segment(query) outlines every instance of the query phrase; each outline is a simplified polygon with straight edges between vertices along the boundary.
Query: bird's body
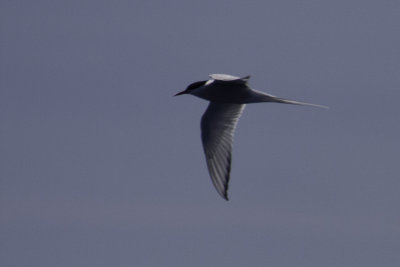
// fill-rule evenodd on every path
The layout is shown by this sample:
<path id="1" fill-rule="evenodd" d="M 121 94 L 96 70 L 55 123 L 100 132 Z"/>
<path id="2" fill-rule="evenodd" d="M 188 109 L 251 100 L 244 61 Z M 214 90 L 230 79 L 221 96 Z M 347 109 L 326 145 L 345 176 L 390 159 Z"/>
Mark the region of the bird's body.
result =
<path id="1" fill-rule="evenodd" d="M 323 106 L 279 98 L 259 91 L 251 89 L 248 85 L 249 76 L 241 78 L 224 74 L 212 74 L 210 80 L 196 82 L 189 85 L 185 90 L 175 95 L 190 94 L 211 101 L 201 120 L 202 141 L 208 168 L 212 181 L 219 194 L 228 201 L 227 192 L 230 175 L 232 143 L 234 133 L 237 123 L 246 104 L 253 103 L 268 102 L 272 102 L 301 105 L 305 105 L 326 108 Z"/>

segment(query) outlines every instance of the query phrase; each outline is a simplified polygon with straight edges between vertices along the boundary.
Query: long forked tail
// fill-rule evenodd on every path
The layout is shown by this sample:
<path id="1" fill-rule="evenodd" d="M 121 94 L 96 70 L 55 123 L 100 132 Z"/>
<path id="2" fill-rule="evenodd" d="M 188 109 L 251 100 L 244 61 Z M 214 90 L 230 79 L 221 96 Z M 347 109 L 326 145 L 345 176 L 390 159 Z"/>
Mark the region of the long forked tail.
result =
<path id="1" fill-rule="evenodd" d="M 277 97 L 273 97 L 271 100 L 271 102 L 283 103 L 287 104 L 302 105 L 315 107 L 320 108 L 329 109 L 329 107 L 327 106 L 315 104 L 303 102 L 290 100 L 286 99 L 279 98 Z"/>
<path id="2" fill-rule="evenodd" d="M 322 105 L 315 104 L 297 101 L 291 100 L 286 99 L 278 97 L 259 91 L 255 90 L 251 90 L 250 92 L 250 96 L 247 103 L 254 103 L 269 102 L 282 103 L 287 104 L 302 105 L 315 107 L 320 108 L 329 109 L 329 107 Z"/>

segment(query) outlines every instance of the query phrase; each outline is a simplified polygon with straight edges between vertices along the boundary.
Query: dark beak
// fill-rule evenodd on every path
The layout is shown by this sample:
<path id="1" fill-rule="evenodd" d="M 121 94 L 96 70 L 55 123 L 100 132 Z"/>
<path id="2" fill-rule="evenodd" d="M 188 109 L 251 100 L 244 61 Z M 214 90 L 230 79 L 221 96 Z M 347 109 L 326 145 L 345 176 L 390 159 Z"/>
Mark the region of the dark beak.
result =
<path id="1" fill-rule="evenodd" d="M 181 94 L 186 94 L 186 91 L 181 91 L 183 92 L 180 92 L 174 95 L 174 96 L 183 95 Z"/>

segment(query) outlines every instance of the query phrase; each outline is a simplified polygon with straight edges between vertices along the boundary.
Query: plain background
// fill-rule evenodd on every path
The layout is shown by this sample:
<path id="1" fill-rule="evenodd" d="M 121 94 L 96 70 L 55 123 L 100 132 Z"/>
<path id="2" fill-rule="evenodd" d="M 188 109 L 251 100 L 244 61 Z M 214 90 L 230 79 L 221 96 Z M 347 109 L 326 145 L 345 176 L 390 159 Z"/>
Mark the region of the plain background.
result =
<path id="1" fill-rule="evenodd" d="M 398 0 L 272 1 L 97 1 L 91 0 L 51 1 L 1 0 L 0 8 L 0 266 L 21 266 L 400 266 L 400 141 L 399 105 L 400 91 L 400 4 Z M 239 123 L 235 138 L 229 202 L 224 201 L 214 189 L 208 175 L 200 139 L 200 119 L 208 103 L 192 96 L 171 97 L 192 82 L 206 79 L 209 73 L 225 73 L 240 76 L 251 75 L 251 87 L 282 97 L 330 106 L 329 110 L 277 104 L 255 104 L 247 107 Z"/>

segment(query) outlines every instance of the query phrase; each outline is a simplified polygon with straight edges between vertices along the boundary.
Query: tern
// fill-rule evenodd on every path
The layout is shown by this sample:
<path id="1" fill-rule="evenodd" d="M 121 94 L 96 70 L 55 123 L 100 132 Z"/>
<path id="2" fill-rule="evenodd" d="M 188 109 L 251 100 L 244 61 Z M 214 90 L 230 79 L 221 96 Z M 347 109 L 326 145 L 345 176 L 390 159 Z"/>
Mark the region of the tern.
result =
<path id="1" fill-rule="evenodd" d="M 319 105 L 285 99 L 281 98 L 255 90 L 249 87 L 248 83 L 250 76 L 246 76 L 241 78 L 225 74 L 211 74 L 209 80 L 200 81 L 192 83 L 183 91 L 176 94 L 174 96 L 189 94 L 210 101 L 209 105 L 201 119 L 201 136 L 208 169 L 213 184 L 220 196 L 228 201 L 228 185 L 230 177 L 233 136 L 237 124 L 246 104 L 254 103 L 269 102 L 311 106 L 321 108 L 328 108 L 325 106 Z"/>

